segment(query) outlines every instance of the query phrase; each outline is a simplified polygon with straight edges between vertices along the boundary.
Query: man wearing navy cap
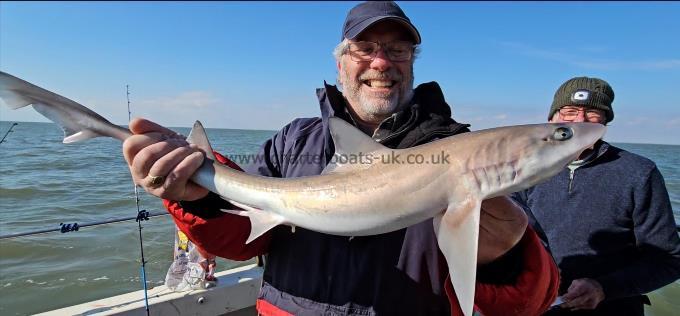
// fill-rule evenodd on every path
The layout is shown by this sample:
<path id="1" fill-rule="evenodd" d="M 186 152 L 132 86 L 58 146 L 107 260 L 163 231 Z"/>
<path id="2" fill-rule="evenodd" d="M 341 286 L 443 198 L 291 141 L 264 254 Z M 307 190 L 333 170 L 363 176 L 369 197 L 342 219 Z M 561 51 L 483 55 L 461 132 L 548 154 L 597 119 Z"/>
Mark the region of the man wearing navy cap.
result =
<path id="1" fill-rule="evenodd" d="M 263 315 L 463 315 L 451 285 L 446 261 L 439 250 L 431 219 L 404 229 L 379 235 L 350 238 L 279 226 L 246 245 L 251 225 L 247 218 L 220 212 L 220 208 L 234 208 L 214 194 L 189 182 L 189 178 L 203 161 L 203 156 L 184 144 L 153 135 L 175 133 L 142 119 L 131 122 L 130 129 L 137 134 L 124 142 L 124 152 L 135 181 L 151 193 L 163 198 L 176 223 L 195 243 L 211 253 L 234 260 L 246 260 L 258 255 L 267 254 L 263 285 L 257 301 L 258 312 Z M 326 84 L 317 91 L 322 117 L 295 119 L 264 144 L 259 154 L 262 159 L 244 169 L 247 173 L 284 178 L 319 175 L 333 156 L 335 149 L 328 127 L 329 117 L 338 117 L 354 125 L 377 141 L 390 148 L 407 148 L 468 131 L 468 125 L 456 122 L 438 84 L 434 82 L 424 83 L 413 89 L 413 65 L 421 39 L 420 33 L 395 2 L 364 2 L 351 9 L 345 21 L 340 42 L 333 52 L 337 62 L 339 88 Z M 505 196 L 482 202 L 475 309 L 485 315 L 536 315 L 547 309 L 556 296 L 558 277 L 556 266 L 532 229 L 527 227 L 527 218 L 523 211 Z M 319 157 L 307 161 L 289 157 Z M 177 162 L 168 168 L 168 161 Z"/>

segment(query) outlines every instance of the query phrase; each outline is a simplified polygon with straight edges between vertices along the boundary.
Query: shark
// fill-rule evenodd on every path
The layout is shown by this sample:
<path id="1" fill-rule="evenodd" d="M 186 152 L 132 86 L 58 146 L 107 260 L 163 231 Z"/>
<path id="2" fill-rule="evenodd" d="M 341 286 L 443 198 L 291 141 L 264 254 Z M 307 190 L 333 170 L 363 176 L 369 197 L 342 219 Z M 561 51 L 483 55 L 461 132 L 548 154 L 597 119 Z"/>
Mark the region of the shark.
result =
<path id="1" fill-rule="evenodd" d="M 432 218 L 439 247 L 447 262 L 453 287 L 465 316 L 473 314 L 481 201 L 531 187 L 553 176 L 603 136 L 606 130 L 605 125 L 590 123 L 550 123 L 500 127 L 460 134 L 406 149 L 391 149 L 382 145 L 340 118 L 329 118 L 330 133 L 336 148 L 335 155 L 320 175 L 295 178 L 273 178 L 249 174 L 226 167 L 216 162 L 210 143 L 201 124 L 197 121 L 187 139 L 205 152 L 206 160 L 190 179 L 240 208 L 222 211 L 248 217 L 251 223 L 251 232 L 247 243 L 278 225 L 296 226 L 324 233 L 351 237 L 381 234 L 407 227 Z M 128 129 L 113 124 L 85 106 L 4 72 L 0 72 L 0 100 L 13 110 L 30 105 L 37 111 L 60 126 L 64 132 L 64 144 L 102 136 L 124 140 L 132 135 Z M 358 162 L 347 157 L 363 157 Z"/>

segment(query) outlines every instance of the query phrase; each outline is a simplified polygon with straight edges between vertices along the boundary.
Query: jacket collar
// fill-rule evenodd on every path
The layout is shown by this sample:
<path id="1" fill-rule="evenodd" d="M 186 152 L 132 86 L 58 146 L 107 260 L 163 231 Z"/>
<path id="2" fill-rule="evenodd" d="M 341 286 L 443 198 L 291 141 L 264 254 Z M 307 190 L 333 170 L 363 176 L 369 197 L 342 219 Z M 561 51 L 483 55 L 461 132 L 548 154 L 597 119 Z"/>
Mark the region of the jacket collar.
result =
<path id="1" fill-rule="evenodd" d="M 569 169 L 574 169 L 590 165 L 594 163 L 604 155 L 610 149 L 610 144 L 601 139 L 595 143 L 594 148 L 594 153 L 590 155 L 582 161 L 575 161 L 571 162 L 568 166 Z"/>
<path id="2" fill-rule="evenodd" d="M 417 86 L 414 91 L 414 96 L 409 105 L 399 113 L 409 111 L 414 104 L 427 105 L 427 111 L 449 118 L 451 117 L 451 111 L 449 106 L 446 102 L 440 87 L 436 82 L 429 82 Z M 346 109 L 347 105 L 342 94 L 335 85 L 331 85 L 324 81 L 324 87 L 316 90 L 317 95 L 319 102 L 323 120 L 327 120 L 329 117 L 336 116 L 340 117 L 348 115 Z"/>
<path id="3" fill-rule="evenodd" d="M 591 160 L 594 161 L 598 159 L 604 155 L 610 148 L 610 144 L 601 139 L 596 142 L 595 147 L 596 152 L 597 150 L 597 155 Z"/>

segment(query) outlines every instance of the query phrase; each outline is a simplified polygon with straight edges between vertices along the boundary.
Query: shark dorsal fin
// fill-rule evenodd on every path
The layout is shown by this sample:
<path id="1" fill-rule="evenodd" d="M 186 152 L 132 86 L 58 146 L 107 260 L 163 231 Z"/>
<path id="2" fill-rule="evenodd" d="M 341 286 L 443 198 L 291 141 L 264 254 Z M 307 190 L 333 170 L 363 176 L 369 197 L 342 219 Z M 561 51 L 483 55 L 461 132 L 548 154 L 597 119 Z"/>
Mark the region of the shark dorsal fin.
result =
<path id="1" fill-rule="evenodd" d="M 214 161 L 217 161 L 213 153 L 212 148 L 206 134 L 205 130 L 198 119 L 194 124 L 187 138 L 188 142 L 196 145 L 205 153 L 206 157 Z"/>
<path id="2" fill-rule="evenodd" d="M 331 117 L 329 120 L 329 128 L 335 147 L 335 153 L 332 160 L 323 171 L 322 174 L 337 173 L 348 172 L 354 170 L 367 168 L 380 161 L 379 157 L 391 149 L 387 148 L 345 121 L 336 117 Z"/>

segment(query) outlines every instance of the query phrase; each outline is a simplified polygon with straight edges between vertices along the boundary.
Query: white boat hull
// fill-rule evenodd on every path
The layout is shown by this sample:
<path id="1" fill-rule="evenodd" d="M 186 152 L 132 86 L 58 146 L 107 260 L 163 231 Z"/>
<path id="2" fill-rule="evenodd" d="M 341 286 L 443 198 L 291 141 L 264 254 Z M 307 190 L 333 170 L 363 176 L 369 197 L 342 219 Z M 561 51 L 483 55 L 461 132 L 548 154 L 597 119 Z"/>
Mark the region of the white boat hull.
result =
<path id="1" fill-rule="evenodd" d="M 149 311 L 151 315 L 228 315 L 233 316 L 256 315 L 254 307 L 258 292 L 261 286 L 263 269 L 254 264 L 220 272 L 215 275 L 218 279 L 216 286 L 205 290 L 196 290 L 184 292 L 173 292 L 163 285 L 148 290 Z M 133 292 L 68 307 L 39 314 L 40 315 L 146 315 L 143 290 Z"/>

